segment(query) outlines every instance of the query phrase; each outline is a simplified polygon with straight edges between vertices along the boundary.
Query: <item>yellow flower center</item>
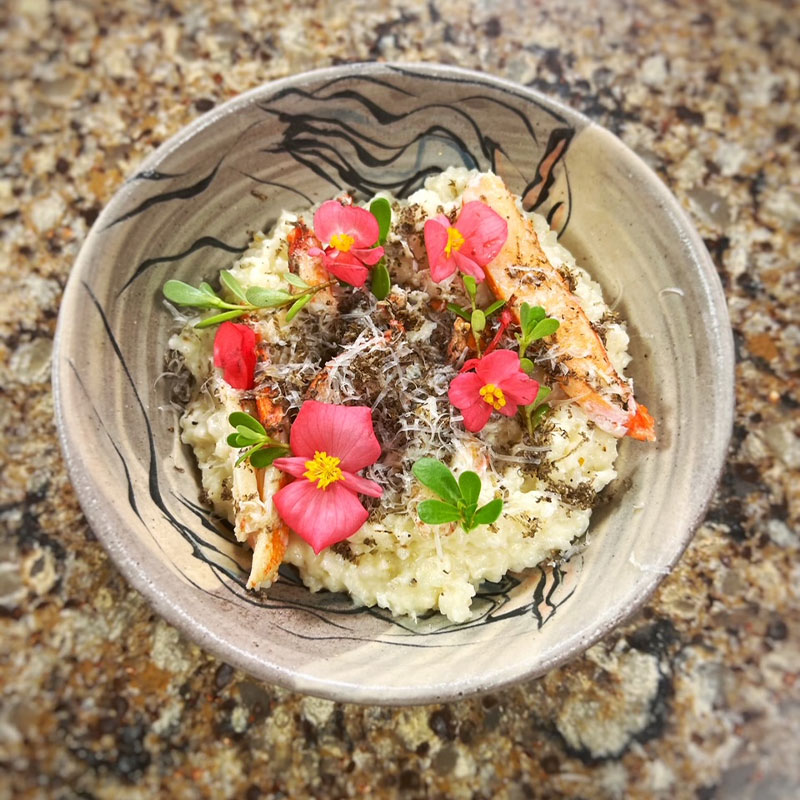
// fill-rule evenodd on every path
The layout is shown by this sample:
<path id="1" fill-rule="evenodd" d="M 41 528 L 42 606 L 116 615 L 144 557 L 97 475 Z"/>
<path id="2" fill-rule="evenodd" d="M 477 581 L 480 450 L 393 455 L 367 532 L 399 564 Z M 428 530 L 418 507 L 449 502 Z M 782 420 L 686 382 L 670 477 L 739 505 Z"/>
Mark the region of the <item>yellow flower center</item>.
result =
<path id="1" fill-rule="evenodd" d="M 302 475 L 313 483 L 316 482 L 319 489 L 325 490 L 327 486 L 344 478 L 342 471 L 338 466 L 340 459 L 332 456 L 328 456 L 325 451 L 316 451 L 313 460 L 309 460 L 304 463 L 307 471 Z"/>
<path id="2" fill-rule="evenodd" d="M 448 237 L 445 249 L 446 256 L 450 256 L 453 250 L 458 251 L 464 243 L 464 238 L 460 232 L 455 227 L 448 227 L 447 232 Z"/>
<path id="3" fill-rule="evenodd" d="M 485 402 L 492 406 L 496 410 L 502 409 L 507 403 L 503 391 L 494 384 L 489 383 L 483 386 L 479 391 L 479 393 Z"/>
<path id="4" fill-rule="evenodd" d="M 332 236 L 330 242 L 331 246 L 342 252 L 349 252 L 355 240 L 353 236 L 345 233 L 337 233 Z"/>

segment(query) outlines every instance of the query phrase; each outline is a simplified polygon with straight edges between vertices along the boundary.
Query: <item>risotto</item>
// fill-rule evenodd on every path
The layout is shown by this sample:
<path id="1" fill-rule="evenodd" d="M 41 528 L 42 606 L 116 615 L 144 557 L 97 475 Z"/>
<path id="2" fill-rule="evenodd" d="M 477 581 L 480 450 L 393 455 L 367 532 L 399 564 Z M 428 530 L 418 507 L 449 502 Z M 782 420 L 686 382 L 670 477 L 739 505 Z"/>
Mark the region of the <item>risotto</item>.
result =
<path id="1" fill-rule="evenodd" d="M 180 419 L 181 439 L 195 451 L 206 500 L 254 550 L 250 588 L 268 588 L 281 561 L 294 564 L 308 589 L 347 592 L 358 605 L 377 605 L 411 618 L 436 609 L 454 622 L 467 621 L 478 585 L 559 557 L 586 532 L 598 493 L 614 479 L 618 436 L 651 439 L 652 423 L 622 374 L 629 361 L 625 328 L 604 302 L 600 288 L 557 241 L 543 217 L 523 212 L 517 198 L 512 212 L 491 199 L 492 174 L 449 168 L 404 200 L 384 195 L 391 217 L 378 242 L 361 249 L 356 232 L 321 235 L 320 215 L 284 213 L 270 233 L 255 235 L 248 249 L 222 278 L 218 310 L 236 320 L 198 328 L 194 316 L 169 342 L 191 379 L 192 395 Z M 365 440 L 373 435 L 379 445 L 370 463 L 348 465 L 347 456 L 317 449 L 298 433 L 303 417 L 332 408 L 362 411 Z M 326 526 L 333 518 L 314 503 L 330 501 L 341 496 L 341 515 L 359 503 L 366 517 L 352 534 L 321 547 L 317 536 L 300 536 L 292 524 Z M 230 378 L 245 362 L 221 356 L 223 325 L 254 347 L 254 365 L 242 384 Z M 540 307 L 520 300 L 529 292 L 542 292 L 544 258 L 560 284 Z M 536 265 L 519 257 L 513 215 L 542 252 Z M 337 273 L 337 263 L 366 269 L 371 280 L 358 287 L 360 272 Z M 241 457 L 250 445 L 273 453 L 262 460 Z M 339 197 L 331 214 L 358 208 L 348 197 Z M 253 436 L 232 424 L 251 412 Z M 452 498 L 447 468 L 465 492 Z M 427 480 L 419 464 L 434 465 L 438 482 Z M 524 343 L 526 326 L 543 334 Z M 615 387 L 605 386 L 603 370 L 615 377 Z M 648 430 L 641 436 L 633 430 L 644 419 Z M 253 287 L 267 292 L 256 305 Z M 514 279 L 514 289 L 504 292 L 504 280 Z M 587 348 L 602 352 L 604 367 Z M 603 406 L 609 397 L 619 417 Z"/>

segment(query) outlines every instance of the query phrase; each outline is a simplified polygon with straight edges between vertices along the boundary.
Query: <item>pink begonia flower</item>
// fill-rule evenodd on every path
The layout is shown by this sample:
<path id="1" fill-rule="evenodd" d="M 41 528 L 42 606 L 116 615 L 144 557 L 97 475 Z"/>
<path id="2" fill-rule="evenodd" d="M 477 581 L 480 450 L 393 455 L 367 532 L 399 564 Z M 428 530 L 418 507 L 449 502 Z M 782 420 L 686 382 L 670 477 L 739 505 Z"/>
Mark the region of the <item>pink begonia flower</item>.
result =
<path id="1" fill-rule="evenodd" d="M 457 269 L 479 281 L 483 281 L 485 276 L 483 269 L 500 251 L 507 239 L 508 231 L 507 221 L 487 205 L 479 201 L 472 201 L 464 204 L 455 223 L 451 224 L 449 219 L 443 214 L 425 222 L 424 237 L 432 280 L 440 282 L 452 275 Z"/>
<path id="2" fill-rule="evenodd" d="M 325 268 L 337 278 L 357 287 L 362 287 L 366 281 L 369 274 L 368 268 L 378 263 L 384 253 L 384 247 L 373 247 L 379 239 L 379 224 L 374 215 L 366 209 L 356 206 L 344 206 L 336 200 L 330 200 L 322 204 L 314 215 L 314 233 L 321 243 L 329 243 L 322 249 L 314 247 L 309 249 L 309 254 L 313 256 L 322 256 Z"/>
<path id="3" fill-rule="evenodd" d="M 290 445 L 294 456 L 275 459 L 274 465 L 297 479 L 280 490 L 273 496 L 273 502 L 282 519 L 318 553 L 325 548 L 354 534 L 366 520 L 369 514 L 357 497 L 359 493 L 374 497 L 382 496 L 382 488 L 375 482 L 354 474 L 378 460 L 382 449 L 374 433 L 370 408 L 363 406 L 341 406 L 309 400 L 304 403 L 290 431 Z"/>
<path id="4" fill-rule="evenodd" d="M 254 331 L 247 325 L 224 321 L 216 331 L 213 349 L 215 366 L 223 368 L 223 378 L 233 389 L 248 390 L 254 388 L 254 374 L 256 363 L 256 339 Z"/>
<path id="5" fill-rule="evenodd" d="M 461 373 L 451 382 L 448 395 L 450 402 L 462 412 L 465 427 L 472 432 L 480 431 L 487 423 L 493 409 L 508 417 L 515 416 L 519 405 L 528 405 L 534 401 L 539 391 L 539 384 L 524 373 L 520 365 L 519 355 L 509 350 L 497 350 L 480 359 L 472 359 L 463 366 L 476 371 Z"/>

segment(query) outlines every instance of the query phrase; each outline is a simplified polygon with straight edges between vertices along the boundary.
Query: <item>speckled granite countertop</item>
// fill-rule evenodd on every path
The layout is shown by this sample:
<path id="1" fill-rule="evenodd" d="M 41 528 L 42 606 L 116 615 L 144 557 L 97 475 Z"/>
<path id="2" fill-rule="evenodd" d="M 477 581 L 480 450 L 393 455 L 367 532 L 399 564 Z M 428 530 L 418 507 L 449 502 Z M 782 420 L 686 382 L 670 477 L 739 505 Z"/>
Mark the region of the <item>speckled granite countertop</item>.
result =
<path id="1" fill-rule="evenodd" d="M 338 4 L 321 0 L 168 3 L 22 0 L 3 4 L 0 46 L 3 79 L 0 196 L 0 465 L 0 694 L 0 798 L 291 797 L 616 798 L 787 798 L 800 796 L 800 251 L 800 16 L 793 2 L 634 2 L 546 3 L 435 0 Z M 70 488 L 56 440 L 49 375 L 53 332 L 63 286 L 87 229 L 120 183 L 155 146 L 208 108 L 264 81 L 343 60 L 433 60 L 486 70 L 557 96 L 615 132 L 650 164 L 678 197 L 704 237 L 726 289 L 737 345 L 737 419 L 726 473 L 706 520 L 678 567 L 640 614 L 573 663 L 519 687 L 457 704 L 399 710 L 334 704 L 256 683 L 182 639 L 123 581 L 91 533 Z"/>

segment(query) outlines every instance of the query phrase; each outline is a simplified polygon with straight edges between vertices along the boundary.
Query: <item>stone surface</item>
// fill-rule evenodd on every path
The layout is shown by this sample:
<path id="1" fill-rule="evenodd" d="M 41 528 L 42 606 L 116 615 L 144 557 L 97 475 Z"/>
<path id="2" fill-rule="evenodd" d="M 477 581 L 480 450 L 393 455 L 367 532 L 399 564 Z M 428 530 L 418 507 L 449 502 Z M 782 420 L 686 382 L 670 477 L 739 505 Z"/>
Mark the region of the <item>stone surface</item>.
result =
<path id="1" fill-rule="evenodd" d="M 294 797 L 691 798 L 790 797 L 800 793 L 800 535 L 800 216 L 800 49 L 800 17 L 791 2 L 596 2 L 580 7 L 562 0 L 541 4 L 444 0 L 335 3 L 182 2 L 160 3 L 11 0 L 0 9 L 3 91 L 0 95 L 0 470 L 0 798 Z M 651 165 L 684 205 L 705 240 L 726 289 L 737 347 L 737 421 L 726 472 L 701 530 L 677 567 L 639 615 L 570 665 L 510 690 L 445 706 L 400 710 L 326 703 L 255 682 L 186 642 L 126 586 L 87 527 L 68 482 L 55 437 L 48 368 L 60 294 L 79 246 L 104 203 L 154 147 L 204 111 L 263 81 L 345 60 L 432 60 L 477 68 L 527 84 L 564 101 L 617 133 Z"/>

